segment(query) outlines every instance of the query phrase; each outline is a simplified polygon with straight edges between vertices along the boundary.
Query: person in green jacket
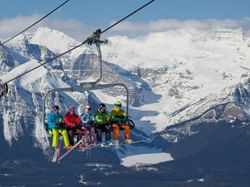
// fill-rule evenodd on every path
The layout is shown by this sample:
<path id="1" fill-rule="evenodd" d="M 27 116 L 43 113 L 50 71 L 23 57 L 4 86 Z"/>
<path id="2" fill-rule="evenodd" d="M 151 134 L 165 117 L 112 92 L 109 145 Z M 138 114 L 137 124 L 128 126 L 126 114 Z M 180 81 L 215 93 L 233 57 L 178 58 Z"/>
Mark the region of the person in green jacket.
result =
<path id="1" fill-rule="evenodd" d="M 102 132 L 105 132 L 105 138 L 107 146 L 112 144 L 111 139 L 111 131 L 112 129 L 110 121 L 110 115 L 107 111 L 106 109 L 106 105 L 103 103 L 101 103 L 96 113 L 95 114 L 95 124 L 96 132 L 97 138 L 96 136 L 97 143 L 103 143 L 102 140 Z"/>

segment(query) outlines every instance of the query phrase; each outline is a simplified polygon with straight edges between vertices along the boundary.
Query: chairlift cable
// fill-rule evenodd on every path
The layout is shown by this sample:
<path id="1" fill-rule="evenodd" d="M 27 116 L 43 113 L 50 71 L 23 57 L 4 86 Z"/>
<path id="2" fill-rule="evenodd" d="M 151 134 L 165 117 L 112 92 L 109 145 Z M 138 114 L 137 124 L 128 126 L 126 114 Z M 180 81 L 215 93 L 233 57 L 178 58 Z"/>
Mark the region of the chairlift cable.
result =
<path id="1" fill-rule="evenodd" d="M 83 45 L 85 43 L 82 43 L 78 45 L 58 55 L 52 58 L 47 60 L 43 63 L 42 63 L 35 67 L 30 69 L 30 70 L 27 71 L 7 81 L 4 83 L 8 83 L 28 73 L 36 69 L 37 69 L 42 66 L 62 56 L 70 52 Z"/>
<path id="2" fill-rule="evenodd" d="M 15 38 L 29 29 L 44 19 L 57 10 L 61 7 L 65 5 L 66 3 L 70 1 L 71 0 L 67 0 L 61 4 L 57 7 L 41 18 L 34 23 L 29 26 L 25 29 L 18 33 L 12 37 L 1 43 L 0 45 L 3 45 L 8 42 Z"/>
<path id="3" fill-rule="evenodd" d="M 109 30 L 113 27 L 120 23 L 121 22 L 125 20 L 129 17 L 133 15 L 150 4 L 156 0 L 152 0 L 147 3 L 143 5 L 126 16 L 113 24 L 108 27 L 101 32 L 102 33 L 103 33 Z"/>
<path id="4" fill-rule="evenodd" d="M 120 23 L 129 17 L 133 15 L 150 4 L 156 0 L 152 0 L 150 1 L 129 14 L 121 19 L 110 26 L 106 28 L 102 31 L 99 29 L 81 43 L 78 45 L 62 53 L 50 59 L 49 59 L 35 67 L 9 80 L 2 84 L 6 84 L 28 73 L 56 59 L 74 50 L 87 43 L 91 43 L 97 39 L 98 39 L 97 32 L 98 31 L 101 33 L 103 33 L 109 30 L 113 27 Z M 1 94 L 0 97 L 2 96 Z M 64 3 L 66 3 L 65 1 Z"/>

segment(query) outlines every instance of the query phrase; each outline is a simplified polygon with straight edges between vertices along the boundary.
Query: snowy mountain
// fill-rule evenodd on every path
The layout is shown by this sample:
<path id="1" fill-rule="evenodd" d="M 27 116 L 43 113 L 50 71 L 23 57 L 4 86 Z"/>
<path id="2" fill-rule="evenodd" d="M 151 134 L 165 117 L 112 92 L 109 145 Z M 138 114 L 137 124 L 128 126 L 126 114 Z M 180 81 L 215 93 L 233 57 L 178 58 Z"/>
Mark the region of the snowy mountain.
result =
<path id="1" fill-rule="evenodd" d="M 140 38 L 130 39 L 123 37 L 115 37 L 111 39 L 112 45 L 104 48 L 104 58 L 125 67 L 138 74 L 149 84 L 153 92 L 160 96 L 155 98 L 145 95 L 145 102 L 142 107 L 143 111 L 150 110 L 157 111 L 158 115 L 143 116 L 143 120 L 148 120 L 154 122 L 155 131 L 161 131 L 167 126 L 192 118 L 202 113 L 215 105 L 227 102 L 233 99 L 229 97 L 237 86 L 237 84 L 246 82 L 249 77 L 249 54 L 250 50 L 249 43 L 249 38 L 245 37 L 242 29 L 234 30 L 222 29 L 213 31 L 189 30 L 177 30 L 160 33 L 154 33 Z"/>
<path id="2" fill-rule="evenodd" d="M 102 83 L 115 83 L 120 82 L 126 84 L 130 91 L 130 107 L 129 114 L 136 124 L 136 128 L 131 135 L 135 139 L 149 139 L 150 141 L 124 147 L 119 150 L 101 149 L 94 149 L 90 160 L 86 158 L 83 165 L 79 165 L 83 158 L 78 154 L 72 154 L 73 161 L 69 159 L 65 161 L 64 169 L 70 166 L 71 170 L 81 172 L 76 174 L 80 178 L 77 182 L 69 171 L 61 171 L 60 174 L 72 176 L 70 180 L 59 179 L 65 185 L 85 182 L 81 166 L 86 169 L 87 179 L 92 179 L 92 175 L 98 175 L 106 186 L 113 175 L 124 176 L 135 174 L 144 179 L 149 175 L 153 175 L 154 184 L 160 184 L 161 179 L 168 175 L 170 185 L 177 176 L 176 181 L 181 181 L 180 185 L 188 185 L 215 180 L 215 176 L 208 171 L 209 160 L 206 153 L 221 155 L 223 150 L 229 154 L 228 143 L 235 145 L 234 150 L 249 139 L 250 91 L 250 38 L 244 35 L 243 29 L 223 29 L 216 30 L 179 29 L 151 34 L 134 38 L 129 38 L 125 36 L 115 36 L 108 38 L 109 43 L 102 46 L 103 62 L 103 76 Z M 4 173 L 18 172 L 19 168 L 32 161 L 32 167 L 37 173 L 46 166 L 53 171 L 56 169 L 47 162 L 51 155 L 49 143 L 49 138 L 42 122 L 43 97 L 49 89 L 66 87 L 77 85 L 81 82 L 94 81 L 99 77 L 99 66 L 95 47 L 86 45 L 81 47 L 50 63 L 9 83 L 10 90 L 7 96 L 1 98 L 0 114 L 1 118 L 0 143 L 6 152 L 0 154 L 0 180 L 6 180 Z M 79 44 L 80 43 L 61 32 L 47 28 L 40 28 L 35 32 L 20 36 L 5 46 L 0 46 L 0 69 L 1 81 L 5 82 L 39 64 L 44 60 L 49 59 Z M 51 94 L 46 103 L 47 113 L 53 104 L 59 104 L 64 114 L 68 106 L 72 105 L 79 106 L 79 112 L 84 104 L 89 103 L 96 109 L 99 102 L 105 102 L 110 110 L 115 99 L 119 99 L 125 102 L 125 95 L 124 90 L 116 88 L 96 91 Z M 216 166 L 214 170 L 221 177 L 227 179 L 220 168 Z M 198 166 L 204 169 L 200 173 L 196 167 L 192 173 L 188 169 Z M 226 162 L 222 167 L 226 173 L 230 169 Z M 49 180 L 58 184 L 58 176 Z M 38 185 L 51 185 L 52 183 L 42 182 Z M 239 157 L 246 162 L 246 158 L 239 153 Z M 229 161 L 231 157 L 227 155 L 224 159 Z M 205 159 L 198 162 L 201 156 Z M 193 167 L 187 164 L 194 162 Z M 239 162 L 235 158 L 234 165 Z M 181 168 L 181 164 L 185 165 L 185 169 Z M 22 151 L 24 144 L 26 152 Z M 21 176 L 15 176 L 18 181 Z M 131 177 L 137 182 L 137 177 Z M 101 158 L 102 153 L 107 156 Z M 220 151 L 214 150 L 216 146 Z M 245 142 L 243 149 L 247 147 Z M 183 171 L 190 173 L 185 175 Z M 131 167 L 127 169 L 122 166 Z M 43 173 L 42 178 L 47 175 Z M 97 174 L 92 173 L 97 170 Z"/>

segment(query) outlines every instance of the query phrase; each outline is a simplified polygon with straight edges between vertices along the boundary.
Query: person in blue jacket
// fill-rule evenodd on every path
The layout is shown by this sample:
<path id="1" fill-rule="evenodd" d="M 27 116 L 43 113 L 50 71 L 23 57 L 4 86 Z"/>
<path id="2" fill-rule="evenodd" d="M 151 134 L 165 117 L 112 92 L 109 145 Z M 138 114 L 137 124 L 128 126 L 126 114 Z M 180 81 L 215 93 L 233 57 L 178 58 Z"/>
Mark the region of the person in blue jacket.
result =
<path id="1" fill-rule="evenodd" d="M 87 128 L 88 132 L 88 142 L 93 143 L 95 142 L 95 136 L 94 121 L 95 119 L 91 112 L 91 107 L 88 105 L 86 105 L 84 111 L 81 115 L 80 117 L 83 125 L 86 130 Z"/>
<path id="2" fill-rule="evenodd" d="M 57 105 L 53 106 L 53 111 L 48 115 L 47 119 L 48 125 L 48 129 L 49 131 L 52 135 L 52 148 L 54 148 L 58 147 L 59 140 L 59 136 L 60 134 L 63 136 L 64 144 L 65 149 L 69 149 L 71 146 L 69 140 L 68 133 L 65 127 L 63 116 L 59 113 L 59 106 L 55 106 Z"/>

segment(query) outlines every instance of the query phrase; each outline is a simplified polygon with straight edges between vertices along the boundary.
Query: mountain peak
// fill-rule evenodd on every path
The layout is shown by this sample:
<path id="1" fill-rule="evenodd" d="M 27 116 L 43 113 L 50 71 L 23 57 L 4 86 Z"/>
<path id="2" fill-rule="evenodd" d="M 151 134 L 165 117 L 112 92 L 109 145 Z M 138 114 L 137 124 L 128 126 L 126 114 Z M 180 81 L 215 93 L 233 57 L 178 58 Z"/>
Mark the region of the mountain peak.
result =
<path id="1" fill-rule="evenodd" d="M 39 27 L 36 32 L 34 32 L 31 36 L 31 41 L 32 43 L 41 45 L 45 46 L 52 51 L 56 52 L 57 53 L 61 53 L 66 51 L 74 46 L 78 45 L 79 43 L 72 38 L 68 36 L 62 32 L 45 27 Z"/>

